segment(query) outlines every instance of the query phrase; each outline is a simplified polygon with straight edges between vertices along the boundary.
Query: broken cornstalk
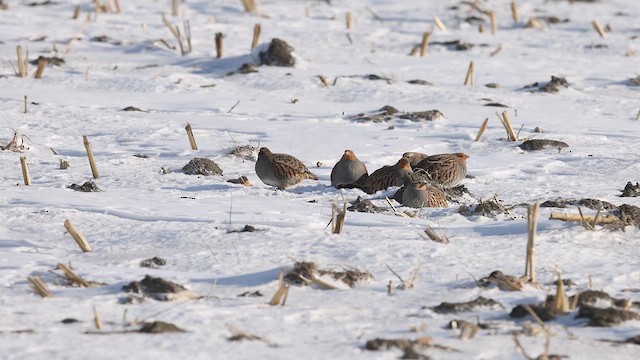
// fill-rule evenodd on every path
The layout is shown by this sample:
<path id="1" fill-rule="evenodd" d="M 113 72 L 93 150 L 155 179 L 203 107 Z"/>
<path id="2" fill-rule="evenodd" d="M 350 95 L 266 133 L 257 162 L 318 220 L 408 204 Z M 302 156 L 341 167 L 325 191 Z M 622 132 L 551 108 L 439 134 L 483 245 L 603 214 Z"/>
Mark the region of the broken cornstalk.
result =
<path id="1" fill-rule="evenodd" d="M 475 70 L 475 66 L 473 61 L 471 61 L 469 65 L 464 84 L 466 86 L 471 86 L 475 85 L 475 73 L 474 75 Z"/>
<path id="2" fill-rule="evenodd" d="M 480 127 L 477 135 L 474 141 L 477 142 L 479 141 L 486 130 L 486 129 L 488 125 L 489 118 L 485 118 Z"/>
<path id="3" fill-rule="evenodd" d="M 198 150 L 198 146 L 195 139 L 192 129 L 191 125 L 188 123 L 186 127 L 185 127 L 192 150 Z"/>
<path id="4" fill-rule="evenodd" d="M 529 279 L 531 283 L 536 283 L 535 258 L 535 240 L 537 229 L 538 214 L 539 206 L 539 202 L 537 202 L 533 205 L 527 204 L 527 213 L 528 233 L 528 237 L 526 255 L 526 260 L 524 277 Z"/>
<path id="5" fill-rule="evenodd" d="M 496 112 L 496 116 L 499 118 L 505 129 L 507 133 L 507 139 L 510 141 L 517 141 L 518 139 L 517 135 L 514 130 L 511 122 L 509 113 L 506 110 L 501 113 Z"/>
<path id="6" fill-rule="evenodd" d="M 82 233 L 78 232 L 72 223 L 69 219 L 65 219 L 64 225 L 67 230 L 76 242 L 83 252 L 90 252 L 93 250 L 92 249 L 85 237 Z"/>
<path id="7" fill-rule="evenodd" d="M 46 285 L 42 278 L 38 277 L 27 277 L 28 280 L 31 284 L 36 292 L 42 297 L 52 297 L 53 295 Z"/>
<path id="8" fill-rule="evenodd" d="M 87 136 L 83 135 L 83 142 L 86 150 L 90 165 L 92 173 L 94 179 L 98 179 L 99 178 L 99 174 L 91 144 L 88 139 Z"/>
<path id="9" fill-rule="evenodd" d="M 31 181 L 27 159 L 26 157 L 20 157 L 20 160 L 22 171 L 24 183 L 25 186 L 29 186 L 31 185 Z"/>

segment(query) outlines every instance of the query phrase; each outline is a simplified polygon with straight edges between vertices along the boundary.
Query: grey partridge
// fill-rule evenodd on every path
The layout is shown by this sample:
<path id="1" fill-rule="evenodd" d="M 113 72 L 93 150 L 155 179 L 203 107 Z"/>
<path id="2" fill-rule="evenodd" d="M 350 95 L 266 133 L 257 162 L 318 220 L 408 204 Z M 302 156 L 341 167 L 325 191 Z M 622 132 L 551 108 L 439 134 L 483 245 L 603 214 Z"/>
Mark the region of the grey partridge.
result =
<path id="1" fill-rule="evenodd" d="M 368 172 L 364 163 L 358 159 L 352 150 L 346 150 L 340 160 L 336 163 L 331 172 L 331 185 L 337 188 L 351 188 L 355 187 L 356 182 L 360 181 L 362 182 L 368 176 Z"/>
<path id="2" fill-rule="evenodd" d="M 417 165 L 419 163 L 423 160 L 428 157 L 428 155 L 424 153 L 416 152 L 406 152 L 401 156 L 408 159 L 412 168 L 415 168 Z"/>
<path id="3" fill-rule="evenodd" d="M 426 172 L 427 178 L 431 184 L 445 188 L 453 187 L 460 183 L 466 176 L 467 172 L 466 163 L 468 156 L 462 153 L 455 153 L 453 154 L 440 154 L 428 156 L 428 157 L 418 163 L 415 170 L 419 171 L 423 170 Z"/>
<path id="4" fill-rule="evenodd" d="M 291 155 L 279 153 L 272 153 L 267 147 L 262 147 L 259 152 L 255 167 L 256 174 L 265 184 L 270 185 L 282 190 L 297 184 L 306 179 L 318 180 L 317 176 L 309 171 L 307 167 L 299 160 Z"/>
<path id="5" fill-rule="evenodd" d="M 393 166 L 385 166 L 375 171 L 366 178 L 358 187 L 367 193 L 372 194 L 378 191 L 386 189 L 393 186 L 401 186 L 405 177 L 412 172 L 410 164 L 408 159 L 403 157 Z"/>
<path id="6" fill-rule="evenodd" d="M 415 208 L 430 207 L 448 207 L 445 193 L 441 190 L 431 185 L 424 181 L 414 181 L 405 186 L 402 196 L 402 203 L 403 205 Z"/>

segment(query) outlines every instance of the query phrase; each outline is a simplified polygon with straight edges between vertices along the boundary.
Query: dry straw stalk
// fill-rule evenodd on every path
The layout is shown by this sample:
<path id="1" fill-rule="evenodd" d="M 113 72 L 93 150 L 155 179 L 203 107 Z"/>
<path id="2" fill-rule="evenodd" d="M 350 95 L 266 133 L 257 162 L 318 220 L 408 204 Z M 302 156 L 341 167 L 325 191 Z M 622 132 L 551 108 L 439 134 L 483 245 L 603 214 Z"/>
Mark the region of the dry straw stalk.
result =
<path id="1" fill-rule="evenodd" d="M 477 135 L 474 141 L 476 142 L 480 141 L 480 140 L 487 128 L 488 124 L 489 118 L 485 118 L 480 127 Z"/>
<path id="2" fill-rule="evenodd" d="M 241 0 L 242 4 L 244 8 L 245 12 L 253 13 L 255 14 L 258 12 L 256 0 Z"/>
<path id="3" fill-rule="evenodd" d="M 431 32 L 425 32 L 423 35 L 423 36 L 421 44 L 420 55 L 422 57 L 426 56 L 429 45 L 430 40 L 431 36 Z"/>
<path id="4" fill-rule="evenodd" d="M 27 277 L 28 280 L 31 284 L 36 292 L 42 297 L 52 297 L 53 295 L 46 285 L 46 283 L 39 277 Z"/>
<path id="5" fill-rule="evenodd" d="M 344 223 L 346 218 L 347 206 L 346 201 L 342 209 L 336 204 L 332 204 L 332 218 L 331 222 L 332 226 L 332 234 L 340 234 L 344 227 Z"/>
<path id="6" fill-rule="evenodd" d="M 223 56 L 223 40 L 224 36 L 223 33 L 219 32 L 215 34 L 215 38 L 216 56 L 218 58 L 222 58 Z"/>
<path id="7" fill-rule="evenodd" d="M 517 23 L 518 22 L 520 21 L 520 17 L 516 2 L 512 0 L 511 5 L 511 9 L 513 21 Z"/>
<path id="8" fill-rule="evenodd" d="M 597 31 L 600 36 L 600 37 L 604 38 L 606 36 L 606 32 L 604 28 L 603 28 L 598 20 L 593 20 L 592 24 L 593 24 L 594 29 Z"/>
<path id="9" fill-rule="evenodd" d="M 198 150 L 198 146 L 195 139 L 192 129 L 191 125 L 188 123 L 186 127 L 185 127 L 191 147 L 192 150 Z"/>
<path id="10" fill-rule="evenodd" d="M 280 271 L 279 280 L 279 285 L 278 289 L 274 295 L 269 303 L 272 306 L 280 305 L 284 306 L 287 298 L 289 289 L 289 285 L 284 283 L 284 269 Z"/>
<path id="11" fill-rule="evenodd" d="M 473 61 L 471 61 L 469 65 L 464 84 L 466 86 L 471 86 L 475 85 L 475 66 Z"/>
<path id="12" fill-rule="evenodd" d="M 87 136 L 83 135 L 83 142 L 86 150 L 90 165 L 92 173 L 94 179 L 98 179 L 99 178 L 99 174 L 91 144 L 88 139 Z"/>
<path id="13" fill-rule="evenodd" d="M 40 57 L 38 61 L 37 69 L 35 74 L 34 77 L 34 78 L 39 79 L 41 78 L 48 63 L 48 62 L 47 58 L 43 57 Z"/>
<path id="14" fill-rule="evenodd" d="M 490 11 L 489 14 L 491 22 L 491 24 L 492 34 L 496 34 L 498 30 L 497 17 L 497 16 L 495 11 Z"/>
<path id="15" fill-rule="evenodd" d="M 254 27 L 252 42 L 251 49 L 253 49 L 257 47 L 259 43 L 259 40 L 261 32 L 261 24 L 255 24 Z"/>
<path id="16" fill-rule="evenodd" d="M 99 312 L 97 306 L 94 305 L 93 308 L 94 318 L 94 322 L 97 330 L 100 331 L 103 329 L 103 323 Z"/>
<path id="17" fill-rule="evenodd" d="M 73 283 L 75 283 L 82 287 L 90 287 L 90 285 L 87 281 L 70 269 L 67 265 L 60 263 L 56 266 L 64 272 L 67 279 Z"/>
<path id="18" fill-rule="evenodd" d="M 65 219 L 64 225 L 67 230 L 76 242 L 83 252 L 90 252 L 93 250 L 92 249 L 85 237 L 82 233 L 78 232 L 72 223 L 69 219 Z"/>
<path id="19" fill-rule="evenodd" d="M 179 15 L 179 6 L 180 0 L 172 0 L 172 15 L 175 17 Z"/>
<path id="20" fill-rule="evenodd" d="M 27 159 L 26 157 L 20 157 L 20 160 L 22 171 L 24 183 L 25 186 L 29 186 L 31 185 L 31 181 Z"/>
<path id="21" fill-rule="evenodd" d="M 609 224 L 621 222 L 618 218 L 612 215 L 608 215 L 590 216 L 582 216 L 579 214 L 572 214 L 555 212 L 550 214 L 550 220 L 558 220 L 574 222 L 581 222 L 581 223 L 585 221 L 592 224 Z"/>
<path id="22" fill-rule="evenodd" d="M 353 28 L 353 16 L 352 12 L 347 12 L 346 17 L 346 27 L 349 31 L 350 30 Z"/>
<path id="23" fill-rule="evenodd" d="M 447 31 L 447 29 L 443 22 L 441 20 L 437 15 L 436 17 L 435 15 L 434 20 L 439 29 L 444 32 L 445 31 Z"/>
<path id="24" fill-rule="evenodd" d="M 496 112 L 496 116 L 499 118 L 505 129 L 507 133 L 507 139 L 510 141 L 517 141 L 518 139 L 517 135 L 514 130 L 511 121 L 509 113 L 506 110 L 501 113 Z"/>
<path id="25" fill-rule="evenodd" d="M 537 202 L 533 205 L 527 205 L 528 236 L 526 256 L 525 272 L 524 276 L 528 278 L 531 283 L 536 283 L 535 258 L 535 239 L 537 230 L 537 226 L 539 206 L 539 202 Z"/>

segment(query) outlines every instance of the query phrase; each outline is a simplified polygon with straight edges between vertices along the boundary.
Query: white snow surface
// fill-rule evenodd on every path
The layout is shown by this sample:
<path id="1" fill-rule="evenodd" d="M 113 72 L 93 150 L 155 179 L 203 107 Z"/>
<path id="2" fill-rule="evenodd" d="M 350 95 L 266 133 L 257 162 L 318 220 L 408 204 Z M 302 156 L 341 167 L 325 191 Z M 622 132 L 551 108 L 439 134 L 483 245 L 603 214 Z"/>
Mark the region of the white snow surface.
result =
<path id="1" fill-rule="evenodd" d="M 338 190 L 330 187 L 329 173 L 346 148 L 352 149 L 371 171 L 396 162 L 405 151 L 468 153 L 469 178 L 462 183 L 479 199 L 496 197 L 509 206 L 558 198 L 591 198 L 640 206 L 640 199 L 618 197 L 627 181 L 640 181 L 640 88 L 627 83 L 640 72 L 640 1 L 615 0 L 592 3 L 542 0 L 516 1 L 522 20 L 513 23 L 509 0 L 478 1 L 480 7 L 497 11 L 498 33 L 482 32 L 462 19 L 479 13 L 456 1 L 365 0 L 301 1 L 258 1 L 259 15 L 244 12 L 240 0 L 185 0 L 177 17 L 171 16 L 170 1 L 120 1 L 123 13 L 99 13 L 86 22 L 87 13 L 95 9 L 90 1 L 59 1 L 47 6 L 28 6 L 31 1 L 8 0 L 9 8 L 0 12 L 0 144 L 7 144 L 15 131 L 25 136 L 28 151 L 0 151 L 0 357 L 4 359 L 128 359 L 396 359 L 401 350 L 369 351 L 363 347 L 368 339 L 433 337 L 433 343 L 458 350 L 419 349 L 435 359 L 521 359 L 512 335 L 533 319 L 511 319 L 508 314 L 516 304 L 540 302 L 553 292 L 557 271 L 577 284 L 567 290 L 570 296 L 591 287 L 639 302 L 640 276 L 640 230 L 630 225 L 623 231 L 587 231 L 577 223 L 548 220 L 551 211 L 577 212 L 577 208 L 541 208 L 535 249 L 540 289 L 529 285 L 521 293 L 479 288 L 474 281 L 496 270 L 516 276 L 523 275 L 527 237 L 526 207 L 518 206 L 496 218 L 459 215 L 459 205 L 473 206 L 477 201 L 469 196 L 445 209 L 422 209 L 416 217 L 404 218 L 391 213 L 347 213 L 343 234 L 330 234 L 331 205 L 362 196 L 389 210 L 383 197 L 393 195 L 395 188 L 369 196 L 358 189 Z M 578 359 L 637 359 L 638 345 L 606 343 L 640 335 L 640 321 L 628 321 L 610 328 L 589 327 L 573 312 L 548 323 L 551 353 Z M 298 157 L 320 178 L 281 192 L 262 183 L 255 173 L 253 162 L 229 155 L 234 146 L 251 144 Z M 291 286 L 285 306 L 267 305 L 277 288 L 280 269 L 290 269 L 295 261 L 312 261 L 328 269 L 355 268 L 373 273 L 372 280 L 336 290 Z M 122 286 L 149 274 L 179 283 L 198 295 L 199 299 L 122 305 Z M 262 25 L 261 44 L 280 37 L 294 48 L 298 64 L 292 68 L 260 66 L 257 73 L 226 75 L 252 59 L 250 46 L 255 23 Z M 525 152 L 509 141 L 494 112 L 504 109 L 482 106 L 489 101 L 506 104 L 520 138 L 558 139 L 571 145 L 562 151 Z M 446 118 L 425 122 L 356 123 L 349 116 L 379 109 L 386 104 L 404 111 L 440 110 Z M 40 55 L 63 57 L 64 65 L 47 67 L 42 78 L 15 76 L 17 44 L 28 48 L 30 60 Z M 160 43 L 178 44 L 161 20 L 161 13 L 182 29 L 182 19 L 190 20 L 193 51 L 183 56 Z M 504 308 L 483 308 L 456 314 L 437 314 L 429 308 L 444 302 L 465 302 L 480 296 L 497 300 Z M 122 332 L 132 320 L 173 322 L 187 333 L 153 335 Z M 90 139 L 100 174 L 97 193 L 74 192 L 66 186 L 92 179 L 82 137 Z M 224 176 L 188 176 L 179 169 L 194 157 L 208 157 L 221 166 Z M 431 28 L 431 42 L 459 40 L 480 45 L 465 52 L 431 44 L 425 57 L 408 55 Z M 458 331 L 445 328 L 453 318 L 491 323 L 492 330 L 481 330 L 474 339 L 458 339 Z M 83 278 L 108 284 L 90 288 L 69 287 L 58 277 L 57 263 L 70 264 Z M 555 94 L 528 92 L 524 85 L 547 82 L 552 75 L 565 77 L 571 86 Z M 387 282 L 400 283 L 386 265 L 405 277 L 418 265 L 420 278 L 413 290 L 387 292 Z M 546 336 L 519 335 L 524 348 L 533 357 L 544 354 Z M 83 253 L 62 225 L 69 218 L 86 237 L 94 251 Z M 523 24 L 532 17 L 553 16 L 570 21 L 532 30 Z M 26 279 L 40 275 L 54 296 L 39 298 Z M 233 327 L 269 341 L 227 341 Z M 423 237 L 427 225 L 450 237 L 447 245 Z M 94 335 L 93 306 L 99 309 L 107 335 Z M 19 156 L 27 157 L 33 185 L 24 187 Z M 154 269 L 140 267 L 140 261 L 156 256 L 166 259 L 168 264 Z M 224 57 L 217 60 L 213 40 L 216 31 L 224 34 Z M 191 151 L 184 127 L 191 123 L 200 151 Z M 475 62 L 475 87 L 463 86 L 470 60 Z M 612 30 L 602 39 L 592 26 L 594 18 Z M 483 119 L 489 117 L 489 126 L 481 141 L 473 142 Z M 227 180 L 246 175 L 254 186 L 229 184 Z M 105 34 L 122 45 L 90 41 Z M 345 29 L 346 12 L 353 12 L 354 29 Z M 242 293 L 258 289 L 265 297 L 237 297 Z M 235 233 L 247 223 L 262 231 Z M 361 77 L 370 73 L 391 79 L 374 81 Z M 71 19 L 75 5 L 82 6 L 80 20 Z M 435 27 L 435 15 L 447 25 L 446 32 Z M 408 84 L 413 79 L 428 80 L 433 86 Z M 59 170 L 60 158 L 69 161 L 70 169 Z M 147 112 L 119 111 L 131 105 Z M 326 77 L 331 85 L 324 88 L 317 75 Z M 495 89 L 482 86 L 490 81 L 502 84 Z M 81 320 L 73 324 L 62 324 L 64 318 Z M 24 114 L 24 95 L 28 95 L 28 112 Z"/>

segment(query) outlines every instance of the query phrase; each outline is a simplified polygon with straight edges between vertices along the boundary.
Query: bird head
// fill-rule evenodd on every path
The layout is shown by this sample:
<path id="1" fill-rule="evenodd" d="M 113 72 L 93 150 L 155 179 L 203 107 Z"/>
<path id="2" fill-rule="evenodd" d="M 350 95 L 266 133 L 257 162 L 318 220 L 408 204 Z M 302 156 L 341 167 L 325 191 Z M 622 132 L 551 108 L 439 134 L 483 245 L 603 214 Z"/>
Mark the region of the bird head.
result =
<path id="1" fill-rule="evenodd" d="M 358 159 L 353 151 L 348 149 L 347 151 L 346 149 L 342 157 L 342 160 L 347 160 L 352 161 Z"/>

